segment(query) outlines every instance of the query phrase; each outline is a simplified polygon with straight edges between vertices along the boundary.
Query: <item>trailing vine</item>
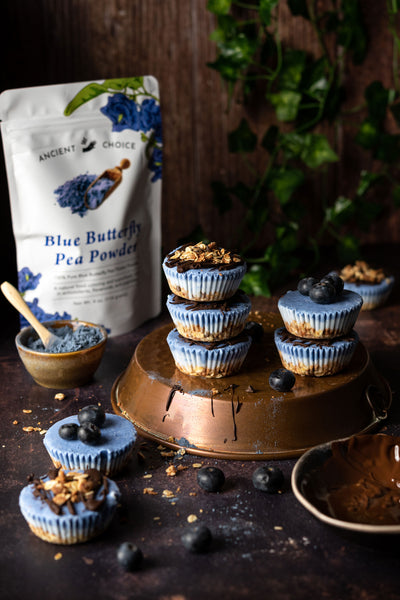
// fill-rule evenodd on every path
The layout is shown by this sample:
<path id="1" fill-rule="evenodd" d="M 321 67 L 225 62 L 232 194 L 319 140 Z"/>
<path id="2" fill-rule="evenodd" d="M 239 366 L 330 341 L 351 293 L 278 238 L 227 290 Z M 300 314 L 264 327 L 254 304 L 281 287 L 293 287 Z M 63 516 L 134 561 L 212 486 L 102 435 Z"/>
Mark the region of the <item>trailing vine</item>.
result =
<path id="1" fill-rule="evenodd" d="M 379 80 L 372 81 L 364 91 L 364 103 L 344 111 L 345 90 L 343 73 L 349 60 L 360 69 L 368 51 L 368 39 L 359 0 L 333 0 L 322 3 L 315 0 L 287 0 L 291 14 L 310 23 L 320 49 L 317 59 L 301 48 L 289 48 L 282 43 L 279 32 L 277 13 L 281 0 L 208 0 L 207 9 L 215 15 L 217 25 L 211 36 L 216 45 L 216 59 L 208 66 L 217 71 L 227 86 L 230 107 L 233 100 L 245 105 L 250 98 L 266 104 L 275 112 L 274 122 L 263 132 L 253 131 L 246 117 L 242 117 L 236 129 L 228 134 L 229 152 L 240 155 L 249 170 L 249 178 L 229 185 L 220 181 L 212 182 L 213 201 L 222 216 L 238 203 L 244 207 L 245 217 L 233 243 L 241 250 L 250 266 L 244 281 L 244 288 L 248 293 L 269 295 L 276 285 L 283 282 L 298 266 L 299 233 L 306 209 L 298 200 L 300 187 L 340 158 L 327 136 L 316 131 L 317 126 L 326 123 L 333 129 L 345 119 L 350 119 L 354 126 L 354 141 L 374 158 L 374 171 L 361 170 L 357 187 L 351 196 L 339 195 L 334 201 L 321 197 L 321 218 L 315 218 L 316 227 L 308 241 L 315 267 L 319 260 L 319 248 L 327 236 L 334 240 L 339 260 L 348 261 L 360 258 L 361 250 L 353 225 L 367 231 L 383 209 L 381 204 L 370 195 L 371 188 L 385 184 L 396 207 L 400 207 L 399 161 L 400 157 L 400 135 L 388 132 L 386 127 L 388 112 L 400 127 L 400 92 L 399 69 L 400 42 L 398 22 L 399 11 L 398 0 L 386 0 L 387 25 L 393 40 L 393 87 L 387 90 Z M 271 218 L 274 224 L 274 239 L 267 247 L 260 245 L 260 238 Z M 334 54 L 328 50 L 333 46 L 339 50 Z"/>

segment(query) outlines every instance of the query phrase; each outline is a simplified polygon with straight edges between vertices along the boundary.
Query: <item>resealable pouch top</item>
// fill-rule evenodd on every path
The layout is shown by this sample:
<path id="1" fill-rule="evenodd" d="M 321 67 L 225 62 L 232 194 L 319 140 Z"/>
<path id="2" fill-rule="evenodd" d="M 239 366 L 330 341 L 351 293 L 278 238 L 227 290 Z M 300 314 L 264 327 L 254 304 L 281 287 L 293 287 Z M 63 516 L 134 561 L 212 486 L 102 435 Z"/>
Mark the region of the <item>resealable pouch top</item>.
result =
<path id="1" fill-rule="evenodd" d="M 78 319 L 104 325 L 111 335 L 124 334 L 161 311 L 161 231 L 160 216 L 162 153 L 162 138 L 158 83 L 154 77 L 146 76 L 10 90 L 0 94 L 0 117 L 9 188 L 13 228 L 16 244 L 19 290 L 40 321 L 59 319 Z"/>

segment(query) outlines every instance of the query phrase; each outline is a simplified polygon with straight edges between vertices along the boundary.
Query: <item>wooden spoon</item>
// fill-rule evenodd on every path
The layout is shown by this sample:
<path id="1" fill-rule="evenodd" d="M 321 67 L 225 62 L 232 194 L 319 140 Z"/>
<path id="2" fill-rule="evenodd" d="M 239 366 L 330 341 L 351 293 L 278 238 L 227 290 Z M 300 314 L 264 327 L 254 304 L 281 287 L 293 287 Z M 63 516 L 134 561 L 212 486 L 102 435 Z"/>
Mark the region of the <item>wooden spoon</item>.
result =
<path id="1" fill-rule="evenodd" d="M 60 342 L 61 338 L 52 333 L 43 325 L 39 321 L 32 312 L 15 287 L 8 282 L 3 282 L 0 287 L 4 295 L 7 299 L 25 318 L 31 325 L 37 333 L 44 345 L 46 349 L 51 349 L 51 347 Z"/>
<path id="2" fill-rule="evenodd" d="M 122 181 L 122 170 L 126 169 L 130 167 L 130 161 L 127 159 L 122 159 L 119 166 L 112 168 L 106 170 L 93 181 L 88 187 L 84 195 L 84 203 L 86 207 L 90 210 L 97 209 L 110 195 Z M 114 182 L 111 186 L 105 193 L 101 201 L 95 206 L 90 206 L 88 199 L 88 193 L 93 186 L 101 179 L 107 179 Z"/>

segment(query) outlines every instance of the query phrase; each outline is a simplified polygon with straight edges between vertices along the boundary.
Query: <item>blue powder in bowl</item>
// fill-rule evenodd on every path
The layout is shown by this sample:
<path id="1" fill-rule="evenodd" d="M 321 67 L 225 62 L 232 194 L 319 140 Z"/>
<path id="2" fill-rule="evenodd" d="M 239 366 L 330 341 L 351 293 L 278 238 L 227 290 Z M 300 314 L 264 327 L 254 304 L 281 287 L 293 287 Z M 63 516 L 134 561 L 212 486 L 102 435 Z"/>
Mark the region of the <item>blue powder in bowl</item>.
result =
<path id="1" fill-rule="evenodd" d="M 26 345 L 29 349 L 41 352 L 54 353 L 64 353 L 77 351 L 94 346 L 103 340 L 103 334 L 100 329 L 82 325 L 75 329 L 65 326 L 59 328 L 47 327 L 48 330 L 60 338 L 60 342 L 56 343 L 48 349 L 45 348 L 40 338 L 32 337 L 28 338 Z"/>
<path id="2" fill-rule="evenodd" d="M 87 191 L 86 200 L 89 208 L 94 209 L 98 207 L 103 201 L 105 195 L 109 190 L 116 182 L 106 177 L 102 177 Z"/>

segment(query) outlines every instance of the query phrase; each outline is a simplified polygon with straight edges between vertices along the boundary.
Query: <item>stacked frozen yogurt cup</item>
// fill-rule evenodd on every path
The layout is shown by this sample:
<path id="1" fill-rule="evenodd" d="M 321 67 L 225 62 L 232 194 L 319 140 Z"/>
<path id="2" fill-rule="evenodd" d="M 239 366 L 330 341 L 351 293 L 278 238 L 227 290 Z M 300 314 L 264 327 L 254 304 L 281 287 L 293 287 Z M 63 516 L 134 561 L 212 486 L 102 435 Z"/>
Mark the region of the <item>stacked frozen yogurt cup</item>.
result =
<path id="1" fill-rule="evenodd" d="M 227 376 L 238 371 L 241 367 L 251 344 L 251 337 L 245 330 L 246 321 L 251 308 L 250 298 L 238 288 L 246 271 L 246 264 L 238 254 L 218 246 L 213 242 L 208 244 L 201 242 L 181 246 L 167 255 L 163 262 L 163 269 L 171 292 L 168 296 L 167 306 L 175 326 L 166 338 L 177 368 L 182 372 L 189 375 L 214 378 Z"/>
<path id="2" fill-rule="evenodd" d="M 320 280 L 310 277 L 302 279 L 295 291 L 289 291 L 278 300 L 278 307 L 285 326 L 276 330 L 274 334 L 275 343 L 284 367 L 299 375 L 323 376 L 335 374 L 347 367 L 355 351 L 359 338 L 353 328 L 363 304 L 363 298 L 357 293 L 344 289 L 343 280 L 333 271 Z"/>

